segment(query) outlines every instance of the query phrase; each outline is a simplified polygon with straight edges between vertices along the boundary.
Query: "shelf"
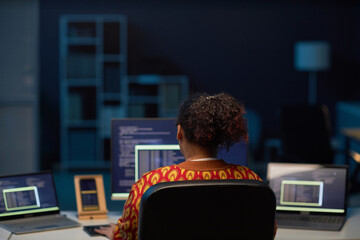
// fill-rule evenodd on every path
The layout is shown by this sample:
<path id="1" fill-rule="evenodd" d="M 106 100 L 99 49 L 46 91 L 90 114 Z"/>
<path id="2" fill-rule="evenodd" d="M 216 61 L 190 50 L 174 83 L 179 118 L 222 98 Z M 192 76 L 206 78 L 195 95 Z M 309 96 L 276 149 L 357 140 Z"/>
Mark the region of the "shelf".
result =
<path id="1" fill-rule="evenodd" d="M 99 86 L 99 79 L 91 78 L 93 79 L 79 78 L 81 79 L 73 78 L 68 78 L 64 79 L 64 83 L 68 86 L 66 87 L 87 87 L 91 86 L 96 87 L 98 84 Z"/>
<path id="2" fill-rule="evenodd" d="M 155 103 L 147 103 L 149 102 L 143 103 L 144 102 L 136 104 L 137 103 L 130 103 L 128 109 L 128 116 L 132 118 L 154 118 L 159 117 L 159 104 Z"/>
<path id="3" fill-rule="evenodd" d="M 116 21 L 107 21 L 103 23 L 103 53 L 106 54 L 118 54 L 122 53 L 124 49 L 121 49 L 121 42 L 126 40 L 124 39 L 126 38 L 121 38 L 120 33 L 120 22 Z"/>
<path id="4" fill-rule="evenodd" d="M 101 40 L 97 38 L 90 38 L 92 37 L 84 38 L 73 37 L 71 38 L 67 38 L 67 44 L 70 45 L 97 45 L 101 43 Z"/>
<path id="5" fill-rule="evenodd" d="M 101 56 L 104 62 L 125 62 L 126 60 L 125 55 L 123 54 L 105 54 L 101 55 Z"/>
<path id="6" fill-rule="evenodd" d="M 65 34 L 64 35 L 70 38 L 92 38 L 96 37 L 96 22 L 94 21 L 81 21 L 77 20 L 73 19 L 75 20 L 69 21 L 67 23 L 66 28 L 67 30 Z"/>
<path id="7" fill-rule="evenodd" d="M 69 46 L 65 46 L 67 50 L 66 61 L 66 73 L 65 78 L 96 78 L 97 63 L 96 58 L 96 46 L 90 45 L 73 45 Z"/>
<path id="8" fill-rule="evenodd" d="M 118 103 L 119 104 L 106 105 L 105 104 L 101 110 L 100 116 L 101 114 L 100 121 L 101 121 L 100 132 L 101 136 L 105 136 L 110 137 L 111 127 L 111 119 L 116 118 L 123 118 L 127 116 L 127 112 L 126 114 L 127 109 L 122 105 Z"/>
<path id="9" fill-rule="evenodd" d="M 70 121 L 66 121 L 66 127 L 69 128 L 96 128 L 98 123 L 97 120 L 68 120 Z"/>
<path id="10" fill-rule="evenodd" d="M 103 93 L 103 97 L 102 97 L 104 102 L 109 101 L 121 101 L 121 94 L 119 93 Z"/>
<path id="11" fill-rule="evenodd" d="M 110 151 L 111 119 L 115 118 L 146 117 L 172 117 L 176 116 L 178 105 L 188 96 L 188 78 L 184 76 L 165 76 L 153 74 L 147 74 L 132 76 L 127 76 L 127 20 L 125 16 L 117 15 L 95 14 L 97 15 L 63 15 L 60 19 L 60 71 L 59 78 L 61 86 L 60 90 L 61 116 L 60 120 L 61 150 L 61 167 L 65 169 L 85 169 L 110 168 Z"/>
<path id="12" fill-rule="evenodd" d="M 159 97 L 157 96 L 130 96 L 129 99 L 129 103 L 132 104 L 138 104 L 136 103 L 145 104 L 158 104 L 159 102 Z"/>
<path id="13" fill-rule="evenodd" d="M 158 96 L 159 94 L 159 84 L 146 84 L 134 83 L 130 83 L 129 86 L 129 94 L 131 97 L 136 96 Z"/>
<path id="14" fill-rule="evenodd" d="M 120 93 L 121 91 L 121 86 L 120 88 L 121 82 L 121 76 L 122 76 L 120 63 L 116 62 L 107 62 L 103 63 L 103 83 L 102 81 L 103 87 L 103 92 L 106 93 Z"/>
<path id="15" fill-rule="evenodd" d="M 103 14 L 87 15 L 73 14 L 71 15 L 64 15 L 60 17 L 60 74 L 61 129 L 61 167 L 67 169 L 79 168 L 83 169 L 110 168 L 109 143 L 111 117 L 125 117 L 127 113 L 126 95 L 128 97 L 127 86 L 127 36 L 127 18 L 122 15 L 111 15 Z"/>
<path id="16" fill-rule="evenodd" d="M 67 109 L 67 116 L 65 116 L 64 120 L 78 121 L 91 120 L 95 120 L 97 117 L 97 104 L 96 100 L 97 96 L 97 88 L 92 86 L 83 86 L 81 87 L 77 86 L 75 87 L 70 87 L 65 91 L 66 95 Z"/>

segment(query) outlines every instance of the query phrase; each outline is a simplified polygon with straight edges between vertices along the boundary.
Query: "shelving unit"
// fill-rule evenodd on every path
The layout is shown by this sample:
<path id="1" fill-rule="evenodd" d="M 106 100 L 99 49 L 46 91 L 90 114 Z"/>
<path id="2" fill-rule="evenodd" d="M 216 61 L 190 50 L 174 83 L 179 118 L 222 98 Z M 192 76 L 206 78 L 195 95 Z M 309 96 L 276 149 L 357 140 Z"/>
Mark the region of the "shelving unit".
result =
<path id="1" fill-rule="evenodd" d="M 128 116 L 131 117 L 176 117 L 180 105 L 183 100 L 186 99 L 189 93 L 189 81 L 187 77 L 181 75 L 177 76 L 149 75 L 139 75 L 137 76 L 129 76 L 127 81 L 129 85 L 128 89 L 129 93 L 129 97 Z"/>
<path id="2" fill-rule="evenodd" d="M 133 117 L 176 117 L 177 111 L 180 104 L 188 95 L 189 81 L 186 76 L 141 75 L 133 76 L 127 76 L 127 20 L 125 16 L 119 15 L 63 15 L 60 20 L 60 112 L 61 160 L 60 169 L 110 168 L 110 130 L 112 118 Z"/>
<path id="3" fill-rule="evenodd" d="M 61 113 L 61 168 L 110 167 L 109 161 L 105 161 L 105 154 L 104 149 L 107 142 L 101 136 L 101 123 L 111 119 L 103 119 L 110 116 L 103 114 L 111 109 L 112 113 L 116 112 L 116 116 L 110 117 L 125 117 L 127 110 L 127 66 L 127 20 L 125 16 L 119 15 L 63 15 L 60 20 L 60 91 Z"/>

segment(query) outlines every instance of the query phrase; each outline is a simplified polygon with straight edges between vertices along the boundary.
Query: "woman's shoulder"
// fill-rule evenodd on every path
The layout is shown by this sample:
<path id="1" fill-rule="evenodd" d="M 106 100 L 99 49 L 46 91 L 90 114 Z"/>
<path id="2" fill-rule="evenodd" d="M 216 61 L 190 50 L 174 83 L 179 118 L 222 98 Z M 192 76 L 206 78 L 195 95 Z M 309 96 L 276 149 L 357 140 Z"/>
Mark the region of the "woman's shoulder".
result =
<path id="1" fill-rule="evenodd" d="M 229 164 L 230 166 L 231 171 L 233 171 L 241 175 L 241 178 L 250 179 L 261 180 L 261 178 L 252 170 L 249 167 L 241 165 L 233 164 Z"/>
<path id="2" fill-rule="evenodd" d="M 243 165 L 231 164 L 229 164 L 231 168 L 241 171 L 252 171 L 251 169 Z"/>
<path id="3" fill-rule="evenodd" d="M 163 181 L 168 175 L 172 173 L 181 171 L 181 169 L 175 165 L 169 165 L 171 166 L 166 166 L 155 169 L 148 172 L 142 175 L 142 176 L 139 180 L 143 179 L 145 182 L 149 182 L 149 181 L 154 183 Z"/>

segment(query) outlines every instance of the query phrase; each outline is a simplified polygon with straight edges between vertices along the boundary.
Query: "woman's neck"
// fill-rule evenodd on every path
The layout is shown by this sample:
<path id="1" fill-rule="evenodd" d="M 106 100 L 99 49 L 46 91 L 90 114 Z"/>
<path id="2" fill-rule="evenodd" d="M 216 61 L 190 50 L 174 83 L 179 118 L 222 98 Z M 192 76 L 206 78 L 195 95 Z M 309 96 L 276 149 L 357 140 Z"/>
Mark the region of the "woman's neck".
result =
<path id="1" fill-rule="evenodd" d="M 188 144 L 187 144 L 183 152 L 184 156 L 186 161 L 191 161 L 201 159 L 216 159 L 217 157 L 217 149 L 215 148 L 206 148 L 190 143 Z"/>

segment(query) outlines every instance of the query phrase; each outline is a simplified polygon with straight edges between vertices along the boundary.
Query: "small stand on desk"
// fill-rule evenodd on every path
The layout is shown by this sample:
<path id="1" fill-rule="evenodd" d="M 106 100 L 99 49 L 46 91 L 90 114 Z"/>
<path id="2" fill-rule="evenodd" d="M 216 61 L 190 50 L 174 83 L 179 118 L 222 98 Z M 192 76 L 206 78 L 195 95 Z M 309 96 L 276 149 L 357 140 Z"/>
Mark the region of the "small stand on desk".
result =
<path id="1" fill-rule="evenodd" d="M 103 179 L 102 175 L 75 175 L 74 178 L 77 206 L 78 213 L 78 217 L 80 220 L 97 219 L 106 219 L 108 210 L 107 210 L 104 190 Z"/>

